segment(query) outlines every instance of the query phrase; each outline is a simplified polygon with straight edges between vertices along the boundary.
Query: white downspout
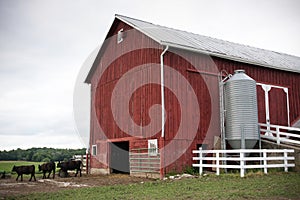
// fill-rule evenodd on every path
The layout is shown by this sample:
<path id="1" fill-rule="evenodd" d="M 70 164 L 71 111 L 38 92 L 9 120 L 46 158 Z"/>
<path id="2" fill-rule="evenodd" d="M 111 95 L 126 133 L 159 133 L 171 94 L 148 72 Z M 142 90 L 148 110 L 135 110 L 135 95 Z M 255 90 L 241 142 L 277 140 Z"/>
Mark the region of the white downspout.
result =
<path id="1" fill-rule="evenodd" d="M 168 50 L 169 46 L 166 46 L 166 47 L 162 53 L 161 52 L 160 58 L 161 70 L 160 68 L 161 82 L 161 97 L 162 115 L 162 119 L 161 124 L 162 122 L 162 128 L 161 137 L 164 137 L 164 132 L 165 116 L 165 107 L 164 90 L 164 64 L 163 57 L 167 50 Z"/>

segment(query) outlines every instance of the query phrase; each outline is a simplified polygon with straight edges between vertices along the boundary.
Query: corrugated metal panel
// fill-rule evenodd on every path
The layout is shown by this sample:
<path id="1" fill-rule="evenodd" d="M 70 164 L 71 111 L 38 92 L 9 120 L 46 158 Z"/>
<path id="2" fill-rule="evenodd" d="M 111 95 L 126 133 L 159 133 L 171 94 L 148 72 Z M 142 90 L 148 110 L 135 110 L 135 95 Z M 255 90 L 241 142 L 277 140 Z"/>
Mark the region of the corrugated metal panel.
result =
<path id="1" fill-rule="evenodd" d="M 193 51 L 200 51 L 207 54 L 215 56 L 243 62 L 267 67 L 296 72 L 300 73 L 300 58 L 295 56 L 285 54 L 248 46 L 226 41 L 183 31 L 165 27 L 157 25 L 147 22 L 123 16 L 119 15 L 116 15 L 116 19 L 117 18 L 126 23 L 150 37 L 159 43 L 163 45 L 168 45 L 172 47 L 182 48 Z"/>

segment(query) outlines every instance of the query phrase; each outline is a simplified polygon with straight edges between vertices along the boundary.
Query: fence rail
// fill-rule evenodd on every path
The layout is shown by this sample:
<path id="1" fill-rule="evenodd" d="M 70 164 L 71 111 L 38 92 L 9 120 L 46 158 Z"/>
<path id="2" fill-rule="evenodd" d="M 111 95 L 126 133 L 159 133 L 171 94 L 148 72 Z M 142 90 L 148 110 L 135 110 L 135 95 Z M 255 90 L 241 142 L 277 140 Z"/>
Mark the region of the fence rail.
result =
<path id="1" fill-rule="evenodd" d="M 261 124 L 260 122 L 259 127 L 260 125 L 261 138 L 267 139 L 269 140 L 276 141 L 277 144 L 286 143 L 288 143 L 300 145 L 300 128 L 289 127 L 276 125 Z"/>
<path id="2" fill-rule="evenodd" d="M 87 164 L 86 157 L 87 159 L 86 155 L 74 155 L 73 158 L 75 160 L 80 160 L 82 163 L 82 170 L 85 171 L 86 171 L 87 167 L 86 169 L 86 162 Z"/>
<path id="3" fill-rule="evenodd" d="M 131 173 L 159 173 L 160 171 L 160 154 L 158 153 L 158 149 L 154 148 L 156 149 L 140 148 L 142 149 L 132 149 L 130 153 L 129 152 L 130 172 Z"/>
<path id="4" fill-rule="evenodd" d="M 193 157 L 193 160 L 199 161 L 199 164 L 193 164 L 193 167 L 199 167 L 199 174 L 202 175 L 203 173 L 203 168 L 216 168 L 216 174 L 219 175 L 220 173 L 220 169 L 240 169 L 240 176 L 244 177 L 246 169 L 264 169 L 264 173 L 267 174 L 269 168 L 284 168 L 284 171 L 287 172 L 289 167 L 295 167 L 295 163 L 289 163 L 288 161 L 295 160 L 294 156 L 289 156 L 288 153 L 294 153 L 293 149 L 249 149 L 227 150 L 202 150 L 201 148 L 198 150 L 193 150 L 193 153 L 199 155 L 197 157 Z M 246 156 L 251 153 L 256 153 L 262 156 L 257 157 L 248 157 Z M 227 165 L 225 161 L 235 161 L 240 164 L 231 164 Z M 237 157 L 226 157 L 221 155 L 230 155 L 235 154 Z M 278 161 L 284 163 L 268 163 L 268 161 Z M 271 154 L 282 154 L 282 156 L 271 156 Z M 204 163 L 202 161 L 211 161 L 212 164 Z M 250 161 L 261 161 L 257 164 L 254 164 L 254 162 L 248 162 Z"/>

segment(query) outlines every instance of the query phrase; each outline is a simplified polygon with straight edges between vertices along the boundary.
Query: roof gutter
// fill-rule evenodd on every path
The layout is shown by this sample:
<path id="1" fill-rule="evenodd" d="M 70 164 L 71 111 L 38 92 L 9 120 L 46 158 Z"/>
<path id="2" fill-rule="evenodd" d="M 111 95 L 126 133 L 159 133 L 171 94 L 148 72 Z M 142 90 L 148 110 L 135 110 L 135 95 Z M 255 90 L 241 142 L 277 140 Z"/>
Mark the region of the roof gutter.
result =
<path id="1" fill-rule="evenodd" d="M 169 47 L 170 46 L 166 46 L 166 47 L 163 51 L 160 56 L 160 62 L 161 66 L 160 70 L 161 82 L 161 102 L 162 114 L 161 122 L 162 124 L 161 135 L 162 139 L 164 136 L 164 132 L 165 118 L 165 107 L 164 90 L 164 61 L 163 57 L 164 55 L 167 51 Z"/>

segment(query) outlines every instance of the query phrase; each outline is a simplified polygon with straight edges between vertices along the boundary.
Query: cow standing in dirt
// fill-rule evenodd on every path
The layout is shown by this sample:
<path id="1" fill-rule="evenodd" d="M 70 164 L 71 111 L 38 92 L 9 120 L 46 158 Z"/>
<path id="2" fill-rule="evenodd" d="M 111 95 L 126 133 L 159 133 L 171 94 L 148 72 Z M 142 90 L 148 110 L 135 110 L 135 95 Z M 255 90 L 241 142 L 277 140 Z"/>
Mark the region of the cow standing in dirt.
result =
<path id="1" fill-rule="evenodd" d="M 80 174 L 80 178 L 82 176 L 81 171 L 82 166 L 82 162 L 79 160 L 68 160 L 70 161 L 63 162 L 59 162 L 57 165 L 58 169 L 59 167 L 61 172 L 62 171 L 66 176 L 68 174 L 67 170 L 76 170 L 75 178 L 77 175 L 79 170 Z"/>
<path id="2" fill-rule="evenodd" d="M 55 162 L 51 161 L 52 162 L 43 163 L 42 165 L 38 165 L 39 171 L 42 171 L 43 173 L 43 179 L 47 178 L 46 177 L 46 173 L 49 172 L 48 177 L 47 175 L 48 180 L 52 171 L 53 171 L 53 180 L 55 177 Z"/>
<path id="3" fill-rule="evenodd" d="M 21 177 L 21 181 L 23 181 L 23 174 L 31 174 L 31 176 L 29 180 L 30 181 L 31 181 L 33 176 L 34 180 L 35 181 L 36 181 L 35 174 L 35 166 L 33 165 L 29 165 L 31 166 L 14 166 L 12 170 L 13 171 L 15 171 L 18 175 L 16 179 L 17 182 L 20 175 Z"/>

